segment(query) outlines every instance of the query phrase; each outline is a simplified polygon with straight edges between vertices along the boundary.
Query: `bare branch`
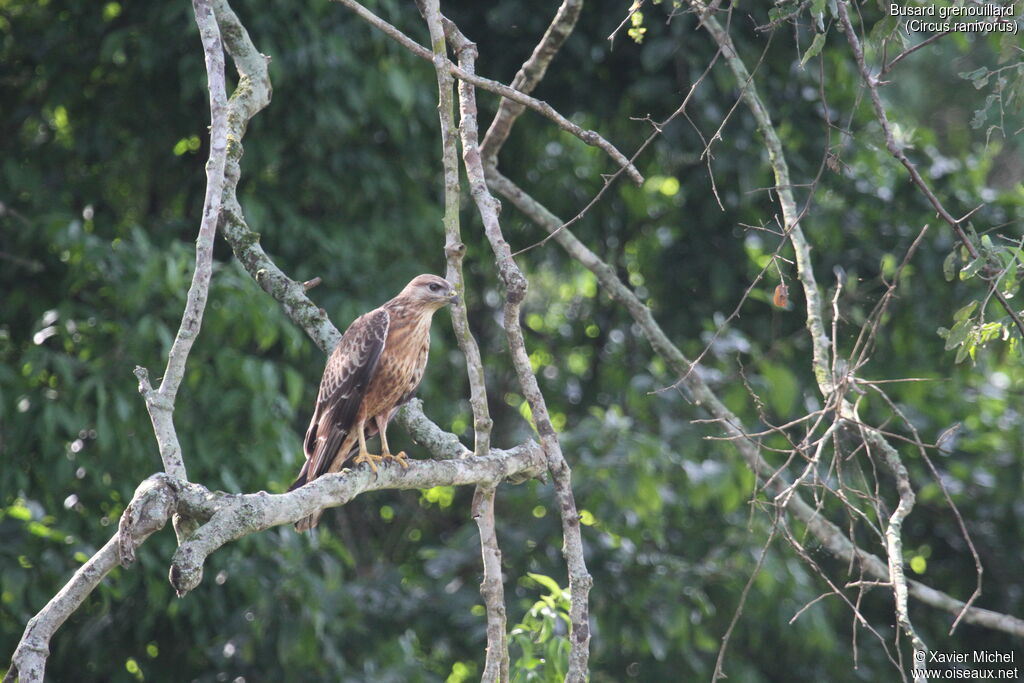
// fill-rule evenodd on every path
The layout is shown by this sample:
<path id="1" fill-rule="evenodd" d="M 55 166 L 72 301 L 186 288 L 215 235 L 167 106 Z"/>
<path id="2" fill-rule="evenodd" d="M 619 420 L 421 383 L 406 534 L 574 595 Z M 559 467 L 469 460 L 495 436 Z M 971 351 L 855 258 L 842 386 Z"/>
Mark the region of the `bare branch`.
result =
<path id="1" fill-rule="evenodd" d="M 304 330 L 325 353 L 329 353 L 342 336 L 326 315 L 307 295 L 304 284 L 291 279 L 270 259 L 259 243 L 259 235 L 249 228 L 237 198 L 237 187 L 240 177 L 240 161 L 243 153 L 242 140 L 250 120 L 271 102 L 272 90 L 267 67 L 269 59 L 257 50 L 246 30 L 225 0 L 215 0 L 215 6 L 227 49 L 231 55 L 239 75 L 239 83 L 229 102 L 229 147 L 224 194 L 224 207 L 221 231 L 239 261 L 260 287 L 279 302 L 291 320 Z"/>
<path id="2" fill-rule="evenodd" d="M 165 474 L 159 474 L 146 480 L 140 484 L 126 510 L 117 531 L 104 546 L 82 565 L 58 593 L 30 620 L 12 657 L 12 663 L 3 680 L 7 683 L 17 680 L 23 683 L 42 683 L 51 639 L 55 633 L 78 608 L 111 570 L 117 566 L 131 561 L 138 546 L 153 533 L 163 527 L 175 508 L 175 496 L 170 489 L 162 484 L 171 478 Z"/>
<path id="3" fill-rule="evenodd" d="M 483 580 L 480 586 L 480 591 L 485 605 L 487 617 L 487 650 L 484 669 L 481 680 L 489 682 L 496 681 L 503 683 L 509 681 L 509 658 L 506 634 L 506 614 L 501 565 L 501 551 L 498 544 L 494 518 L 495 488 L 484 485 L 478 485 L 475 490 L 472 507 L 472 515 L 477 524 L 481 541 L 481 550 L 483 561 Z"/>
<path id="4" fill-rule="evenodd" d="M 521 67 L 511 83 L 511 87 L 525 94 L 530 94 L 545 76 L 548 66 L 571 34 L 576 24 L 583 4 L 583 0 L 563 0 L 555 16 L 529 58 Z M 525 109 L 524 105 L 509 99 L 501 99 L 497 112 L 488 129 L 480 146 L 483 159 L 496 158 L 502 146 L 507 139 L 516 120 Z"/>
<path id="5" fill-rule="evenodd" d="M 174 400 L 183 377 L 189 352 L 199 332 L 206 303 L 211 275 L 213 242 L 221 209 L 222 190 L 224 183 L 227 143 L 227 104 L 223 51 L 219 29 L 209 0 L 193 0 L 193 7 L 204 51 L 210 97 L 211 118 L 209 159 L 206 166 L 207 184 L 201 223 L 196 245 L 196 264 L 179 329 L 171 347 L 160 387 L 154 392 L 142 368 L 135 369 L 154 429 L 165 471 L 171 476 L 183 480 L 188 478 L 173 422 Z"/>
<path id="6" fill-rule="evenodd" d="M 879 76 L 884 76 L 890 71 L 901 61 L 910 55 L 936 41 L 953 32 L 951 29 L 937 33 L 917 44 L 903 51 L 886 64 L 880 71 Z"/>
<path id="7" fill-rule="evenodd" d="M 446 67 L 447 49 L 438 0 L 428 0 L 418 3 L 426 21 L 430 35 L 439 94 L 438 108 L 442 143 L 445 207 L 444 223 L 446 238 L 447 279 L 455 285 L 462 298 L 452 309 L 452 322 L 459 346 L 466 359 L 474 418 L 475 455 L 482 456 L 488 455 L 492 422 L 489 415 L 484 371 L 479 349 L 469 327 L 462 262 L 465 251 L 460 232 L 460 183 L 453 97 L 454 79 Z M 487 646 L 482 680 L 508 682 L 509 660 L 506 637 L 506 611 L 501 569 L 501 554 L 494 523 L 495 487 L 478 484 L 474 493 L 472 512 L 480 533 L 483 571 L 483 579 L 480 588 L 487 616 Z M 461 63 L 468 56 L 471 61 L 475 46 L 467 42 L 456 50 Z M 461 125 L 476 125 L 476 121 L 463 120 Z"/>
<path id="8" fill-rule="evenodd" d="M 957 238 L 972 257 L 976 259 L 980 256 L 977 248 L 966 234 L 962 226 L 963 220 L 955 218 L 944 206 L 895 140 L 891 124 L 886 113 L 878 91 L 878 81 L 871 73 L 866 62 L 862 45 L 852 24 L 847 9 L 847 1 L 843 0 L 837 4 L 841 23 L 859 68 L 863 82 L 868 89 L 876 117 L 883 130 L 887 149 L 907 170 L 913 183 L 927 199 L 941 218 L 950 225 Z M 1024 322 L 1018 313 L 995 284 L 989 283 L 990 292 L 997 299 L 1016 327 L 1021 336 L 1024 337 Z"/>
<path id="9" fill-rule="evenodd" d="M 889 518 L 889 523 L 885 530 L 886 547 L 888 560 L 889 578 L 894 594 L 897 623 L 910 639 L 914 650 L 924 652 L 928 649 L 912 625 L 907 604 L 908 592 L 905 574 L 901 532 L 903 521 L 911 512 L 915 503 L 915 497 L 907 471 L 900 458 L 898 451 L 876 432 L 868 432 L 864 434 L 865 441 L 869 446 L 873 445 L 881 450 L 886 463 L 895 476 L 900 500 L 896 508 Z"/>
<path id="10" fill-rule="evenodd" d="M 812 342 L 814 375 L 822 393 L 826 398 L 835 390 L 830 373 L 829 340 L 824 327 L 822 315 L 822 304 L 810 256 L 810 246 L 801 228 L 788 167 L 781 142 L 773 125 L 769 114 L 745 65 L 739 56 L 729 35 L 712 13 L 712 9 L 700 0 L 690 0 L 690 4 L 696 11 L 702 25 L 717 43 L 741 90 L 742 96 L 753 115 L 764 138 L 770 164 L 775 176 L 777 193 L 783 216 L 784 230 L 794 248 L 798 273 L 806 301 L 806 325 Z"/>
<path id="11" fill-rule="evenodd" d="M 475 455 L 488 455 L 492 422 L 489 414 L 484 370 L 478 345 L 469 327 L 467 294 L 463 274 L 462 263 L 466 248 L 461 239 L 459 210 L 460 206 L 460 181 L 453 95 L 454 79 L 446 67 L 448 58 L 439 9 L 436 2 L 427 2 L 423 8 L 434 48 L 433 59 L 439 91 L 438 107 L 442 145 L 442 160 L 444 171 L 445 214 L 443 220 L 446 238 L 445 249 L 447 264 L 446 278 L 455 286 L 461 300 L 452 306 L 452 322 L 458 344 L 466 359 L 474 421 Z"/>
<path id="12" fill-rule="evenodd" d="M 422 409 L 423 401 L 415 397 L 404 405 L 395 416 L 394 421 L 413 437 L 417 443 L 424 446 L 435 458 L 454 459 L 467 457 L 473 453 L 466 448 L 455 434 L 442 430 L 424 414 Z"/>
<path id="13" fill-rule="evenodd" d="M 606 292 L 630 313 L 657 354 L 662 357 L 673 371 L 682 376 L 692 364 L 671 341 L 654 318 L 649 308 L 617 277 L 616 270 L 602 260 L 567 229 L 561 229 L 554 238 L 572 257 L 593 272 Z M 877 579 L 889 581 L 889 572 L 885 562 L 854 544 L 839 527 L 826 519 L 799 494 L 795 494 L 787 500 L 786 511 L 805 523 L 809 532 L 832 554 Z M 705 409 L 721 426 L 753 472 L 764 480 L 774 469 L 762 457 L 758 444 L 743 427 L 738 417 L 729 410 L 704 382 L 698 372 L 689 374 L 684 382 L 693 403 Z M 963 621 L 1024 637 L 1024 620 L 1013 616 L 967 605 L 963 602 L 917 581 L 907 580 L 909 594 L 924 603 L 954 614 L 963 613 Z M 495 169 L 488 167 L 488 184 L 549 233 L 563 226 L 563 221 Z M 788 485 L 784 478 L 775 479 L 767 489 L 770 495 L 782 493 Z"/>
<path id="14" fill-rule="evenodd" d="M 82 603 L 108 573 L 119 564 L 118 537 L 116 533 L 100 550 L 78 569 L 69 581 L 28 623 L 21 639 L 12 657 L 12 663 L 3 680 L 4 683 L 43 683 L 46 661 L 49 654 L 49 643 L 54 633 Z"/>
<path id="15" fill-rule="evenodd" d="M 489 191 L 478 143 L 477 111 L 475 91 L 470 80 L 460 81 L 459 90 L 463 158 L 473 198 L 479 211 L 487 238 L 495 255 L 500 279 L 505 287 L 504 325 L 512 360 L 519 382 L 529 406 L 552 475 L 563 528 L 563 552 L 569 573 L 571 634 L 569 664 L 566 680 L 575 683 L 587 680 L 590 633 L 588 597 L 593 580 L 586 568 L 579 519 L 571 484 L 571 470 L 562 453 L 558 438 L 549 416 L 545 400 L 532 370 L 520 323 L 520 308 L 528 287 L 528 282 L 513 259 L 510 247 L 503 237 L 498 217 L 500 204 Z M 475 47 L 449 22 L 449 40 L 456 44 L 468 73 L 474 68 Z"/>
<path id="16" fill-rule="evenodd" d="M 279 525 L 292 523 L 322 509 L 345 504 L 361 493 L 386 489 L 420 489 L 481 483 L 492 487 L 510 477 L 520 478 L 540 475 L 546 469 L 541 450 L 535 442 L 530 441 L 508 451 L 492 450 L 491 456 L 441 460 L 410 460 L 406 469 L 391 463 L 379 467 L 377 473 L 361 468 L 325 475 L 289 493 L 272 495 L 265 492 L 218 496 L 208 520 L 178 547 L 171 561 L 170 582 L 181 597 L 201 583 L 204 562 L 211 553 L 232 540 Z M 202 508 L 185 510 L 197 517 L 210 510 L 208 503 L 200 496 Z M 187 509 L 191 499 L 182 498 L 182 503 Z"/>
<path id="17" fill-rule="evenodd" d="M 583 129 L 567 119 L 547 103 L 531 97 L 515 89 L 495 81 L 465 71 L 446 59 L 444 65 L 452 75 L 462 81 L 492 92 L 530 108 L 551 120 L 562 129 L 574 135 L 587 144 L 602 149 L 620 166 L 624 169 L 637 186 L 643 183 L 643 177 L 625 156 L 597 132 Z M 336 0 L 352 10 L 361 18 L 380 30 L 417 56 L 430 61 L 434 60 L 433 53 L 416 42 L 390 24 L 371 12 L 354 0 Z"/>

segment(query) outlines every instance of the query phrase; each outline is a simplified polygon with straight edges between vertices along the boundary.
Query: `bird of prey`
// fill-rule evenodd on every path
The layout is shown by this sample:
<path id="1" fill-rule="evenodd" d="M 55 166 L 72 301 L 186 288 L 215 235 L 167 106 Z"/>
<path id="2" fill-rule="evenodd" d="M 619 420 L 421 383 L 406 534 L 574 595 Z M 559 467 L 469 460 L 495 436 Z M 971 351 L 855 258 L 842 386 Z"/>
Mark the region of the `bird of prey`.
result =
<path id="1" fill-rule="evenodd" d="M 412 398 L 423 376 L 428 357 L 432 315 L 440 308 L 458 299 L 455 289 L 449 281 L 434 275 L 424 274 L 416 277 L 393 299 L 353 321 L 328 359 L 320 385 L 315 409 L 304 440 L 305 463 L 289 490 L 293 490 L 325 474 L 338 471 L 358 451 L 353 464 L 368 463 L 375 473 L 378 463 L 385 459 L 394 459 L 406 468 L 404 452 L 391 455 L 386 436 L 387 424 L 400 406 Z M 378 432 L 381 437 L 382 455 L 370 454 L 365 440 Z M 320 512 L 296 522 L 297 531 L 305 531 L 318 525 Z"/>

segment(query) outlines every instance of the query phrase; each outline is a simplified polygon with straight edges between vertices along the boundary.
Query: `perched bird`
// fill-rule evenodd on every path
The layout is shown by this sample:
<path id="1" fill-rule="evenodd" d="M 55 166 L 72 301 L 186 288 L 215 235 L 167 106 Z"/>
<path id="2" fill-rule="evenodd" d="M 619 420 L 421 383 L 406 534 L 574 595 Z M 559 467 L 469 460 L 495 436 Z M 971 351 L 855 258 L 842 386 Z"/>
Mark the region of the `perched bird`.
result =
<path id="1" fill-rule="evenodd" d="M 453 285 L 441 277 L 425 274 L 416 277 L 395 297 L 380 307 L 361 316 L 351 323 L 329 358 L 321 381 L 315 409 L 304 440 L 305 463 L 289 490 L 293 490 L 327 473 L 338 472 L 358 449 L 354 464 L 366 462 L 376 472 L 378 463 L 385 459 L 395 459 L 405 468 L 405 452 L 391 455 L 386 436 L 387 424 L 400 406 L 412 398 L 423 376 L 428 357 L 431 319 L 436 310 L 459 299 Z M 365 440 L 378 432 L 381 437 L 382 455 L 370 454 Z M 303 531 L 316 527 L 320 512 L 296 522 L 296 530 Z"/>

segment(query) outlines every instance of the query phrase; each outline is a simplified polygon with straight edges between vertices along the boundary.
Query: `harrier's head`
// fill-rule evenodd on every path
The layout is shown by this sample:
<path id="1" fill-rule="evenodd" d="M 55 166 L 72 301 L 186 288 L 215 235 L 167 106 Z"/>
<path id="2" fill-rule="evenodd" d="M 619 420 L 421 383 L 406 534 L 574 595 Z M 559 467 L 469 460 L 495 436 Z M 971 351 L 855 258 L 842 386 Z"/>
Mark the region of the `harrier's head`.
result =
<path id="1" fill-rule="evenodd" d="M 398 297 L 408 300 L 431 310 L 436 310 L 450 303 L 458 302 L 458 296 L 453 285 L 439 276 L 428 274 L 416 276 L 402 291 Z"/>

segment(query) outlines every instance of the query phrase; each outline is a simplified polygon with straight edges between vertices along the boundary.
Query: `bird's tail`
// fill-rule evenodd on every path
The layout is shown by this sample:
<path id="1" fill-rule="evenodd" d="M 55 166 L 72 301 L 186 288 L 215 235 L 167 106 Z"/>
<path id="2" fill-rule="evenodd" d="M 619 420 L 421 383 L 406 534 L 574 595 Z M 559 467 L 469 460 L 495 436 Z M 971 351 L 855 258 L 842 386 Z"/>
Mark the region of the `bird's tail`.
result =
<path id="1" fill-rule="evenodd" d="M 302 519 L 295 523 L 295 527 L 298 532 L 304 532 L 315 528 L 320 518 L 320 512 Z M 304 463 L 296 479 L 291 485 L 288 490 L 289 492 L 297 489 L 306 484 L 308 479 L 308 474 L 309 458 Z"/>
<path id="2" fill-rule="evenodd" d="M 295 523 L 295 528 L 299 533 L 303 532 L 310 531 L 316 527 L 322 514 L 322 510 L 304 518 Z"/>
<path id="3" fill-rule="evenodd" d="M 307 483 L 309 460 L 307 459 L 304 463 L 295 481 L 288 487 L 288 492 L 294 491 Z"/>

